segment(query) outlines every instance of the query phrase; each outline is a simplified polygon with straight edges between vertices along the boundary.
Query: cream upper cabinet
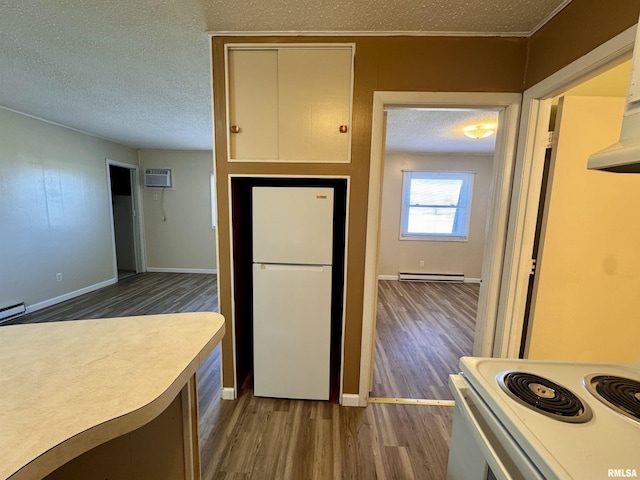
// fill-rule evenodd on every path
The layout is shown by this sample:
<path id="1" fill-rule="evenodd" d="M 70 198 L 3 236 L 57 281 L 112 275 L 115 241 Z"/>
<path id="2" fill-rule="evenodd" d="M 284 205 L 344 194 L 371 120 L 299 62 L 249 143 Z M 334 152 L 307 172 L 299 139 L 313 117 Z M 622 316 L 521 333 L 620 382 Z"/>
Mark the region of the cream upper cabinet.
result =
<path id="1" fill-rule="evenodd" d="M 240 48 L 229 48 L 227 66 L 228 94 L 228 145 L 229 159 L 239 161 L 324 162 L 350 162 L 350 155 L 353 47 L 348 46 L 332 47 L 279 47 L 272 49 L 260 48 L 250 49 L 244 46 Z"/>

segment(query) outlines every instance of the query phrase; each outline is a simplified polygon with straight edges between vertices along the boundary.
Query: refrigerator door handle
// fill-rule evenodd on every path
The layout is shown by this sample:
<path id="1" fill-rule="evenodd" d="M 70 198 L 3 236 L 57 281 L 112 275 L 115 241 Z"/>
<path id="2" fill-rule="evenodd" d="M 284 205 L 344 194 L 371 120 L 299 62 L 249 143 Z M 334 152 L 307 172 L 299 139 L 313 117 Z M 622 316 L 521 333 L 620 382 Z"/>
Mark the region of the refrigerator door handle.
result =
<path id="1" fill-rule="evenodd" d="M 288 264 L 272 264 L 260 263 L 260 269 L 265 270 L 285 270 L 289 271 L 293 270 L 302 271 L 313 271 L 322 272 L 328 266 L 320 265 L 310 265 Z"/>

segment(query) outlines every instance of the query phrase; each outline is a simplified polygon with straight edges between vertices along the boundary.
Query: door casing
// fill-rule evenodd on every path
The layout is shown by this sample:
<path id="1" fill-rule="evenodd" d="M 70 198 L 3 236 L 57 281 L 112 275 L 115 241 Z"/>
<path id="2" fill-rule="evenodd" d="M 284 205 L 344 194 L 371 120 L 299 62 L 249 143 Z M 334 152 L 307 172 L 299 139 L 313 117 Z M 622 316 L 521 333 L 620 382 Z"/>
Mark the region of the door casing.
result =
<path id="1" fill-rule="evenodd" d="M 447 108 L 500 108 L 499 128 L 497 133 L 492 184 L 493 193 L 489 205 L 488 225 L 483 260 L 483 279 L 481 284 L 474 344 L 474 355 L 490 356 L 493 343 L 504 253 L 511 181 L 515 155 L 517 125 L 522 95 L 511 93 L 427 92 L 378 92 L 374 92 L 367 225 L 366 237 L 362 336 L 358 404 L 366 407 L 371 385 L 375 336 L 375 321 L 377 298 L 379 243 L 384 146 L 384 108 L 392 106 Z"/>

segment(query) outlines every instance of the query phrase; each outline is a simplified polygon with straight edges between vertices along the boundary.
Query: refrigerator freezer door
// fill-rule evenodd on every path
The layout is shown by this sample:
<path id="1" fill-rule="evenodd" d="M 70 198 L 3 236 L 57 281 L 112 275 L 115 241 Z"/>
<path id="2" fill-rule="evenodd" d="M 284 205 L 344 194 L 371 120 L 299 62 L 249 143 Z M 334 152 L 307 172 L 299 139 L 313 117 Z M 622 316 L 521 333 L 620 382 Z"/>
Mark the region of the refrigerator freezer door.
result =
<path id="1" fill-rule="evenodd" d="M 330 188 L 304 187 L 253 187 L 253 263 L 272 263 L 330 265 L 332 261 L 334 189 Z"/>
<path id="2" fill-rule="evenodd" d="M 328 400 L 330 393 L 331 284 L 331 266 L 279 265 L 253 264 L 254 300 L 254 395 L 259 396 L 298 399 Z"/>

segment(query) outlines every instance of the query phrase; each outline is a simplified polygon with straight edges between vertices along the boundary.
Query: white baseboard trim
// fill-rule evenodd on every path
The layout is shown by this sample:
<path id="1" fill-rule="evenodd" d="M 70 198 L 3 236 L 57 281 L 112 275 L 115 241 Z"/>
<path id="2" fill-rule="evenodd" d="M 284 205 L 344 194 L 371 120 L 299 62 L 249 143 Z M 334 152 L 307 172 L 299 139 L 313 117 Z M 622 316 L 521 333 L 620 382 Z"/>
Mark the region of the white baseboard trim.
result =
<path id="1" fill-rule="evenodd" d="M 397 276 L 399 275 L 379 275 L 378 278 L 378 280 L 395 280 L 397 281 L 399 277 Z"/>
<path id="2" fill-rule="evenodd" d="M 221 393 L 221 398 L 224 400 L 234 400 L 236 399 L 235 388 L 229 387 L 223 387 Z"/>
<path id="3" fill-rule="evenodd" d="M 345 407 L 364 407 L 367 405 L 366 398 L 363 403 L 360 402 L 360 398 L 358 394 L 349 394 L 343 393 L 342 398 L 341 405 Z"/>
<path id="4" fill-rule="evenodd" d="M 26 312 L 27 314 L 56 304 L 108 286 L 117 283 L 117 279 L 113 278 L 108 280 L 71 292 L 34 304 L 26 306 Z"/>
<path id="5" fill-rule="evenodd" d="M 477 283 L 477 284 L 481 283 L 482 279 L 480 278 L 466 278 L 465 276 L 464 283 Z"/>
<path id="6" fill-rule="evenodd" d="M 146 270 L 148 272 L 173 273 L 186 273 L 207 274 L 217 274 L 217 269 L 198 269 L 176 268 L 152 267 L 147 267 Z"/>

